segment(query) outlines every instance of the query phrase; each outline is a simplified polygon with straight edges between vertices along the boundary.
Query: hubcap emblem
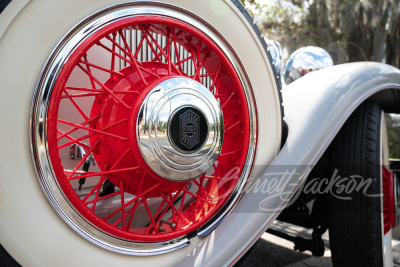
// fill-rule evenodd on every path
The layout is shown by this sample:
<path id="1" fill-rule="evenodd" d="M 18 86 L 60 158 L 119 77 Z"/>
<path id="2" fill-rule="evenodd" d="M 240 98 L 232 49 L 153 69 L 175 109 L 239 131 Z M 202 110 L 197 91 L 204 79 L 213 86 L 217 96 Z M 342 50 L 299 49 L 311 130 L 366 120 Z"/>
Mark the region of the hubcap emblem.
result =
<path id="1" fill-rule="evenodd" d="M 180 116 L 179 116 L 181 137 L 180 143 L 185 146 L 189 149 L 193 148 L 196 144 L 198 144 L 200 140 L 199 139 L 200 132 L 199 131 L 199 116 L 194 113 L 193 111 L 189 110 Z"/>
<path id="2" fill-rule="evenodd" d="M 170 118 L 169 127 L 169 135 L 173 144 L 175 148 L 184 153 L 190 153 L 196 151 L 202 147 L 206 140 L 208 135 L 208 130 L 209 126 L 206 117 L 196 108 L 191 106 L 187 106 L 177 110 Z"/>

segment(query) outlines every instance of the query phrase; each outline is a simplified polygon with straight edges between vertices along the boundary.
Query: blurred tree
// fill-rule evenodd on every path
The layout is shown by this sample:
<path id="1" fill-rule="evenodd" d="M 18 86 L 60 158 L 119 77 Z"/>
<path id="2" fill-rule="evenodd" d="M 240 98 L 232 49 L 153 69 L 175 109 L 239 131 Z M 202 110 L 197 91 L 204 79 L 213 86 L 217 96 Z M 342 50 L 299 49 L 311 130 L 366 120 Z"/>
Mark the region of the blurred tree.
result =
<path id="1" fill-rule="evenodd" d="M 400 157 L 400 116 L 395 116 L 386 114 L 386 121 L 388 130 L 389 150 L 389 157 L 391 158 L 395 158 L 399 159 Z"/>
<path id="2" fill-rule="evenodd" d="M 400 0 L 241 0 L 255 18 L 266 37 L 281 42 L 282 46 L 287 49 L 289 54 L 301 47 L 309 45 L 319 46 L 330 52 L 335 64 L 359 61 L 372 61 L 383 62 L 400 68 Z M 388 129 L 390 157 L 400 158 L 400 116 L 386 115 Z"/>
<path id="3" fill-rule="evenodd" d="M 269 0 L 264 4 L 260 4 L 260 0 L 242 0 L 256 18 L 267 37 L 279 41 L 288 49 L 289 53 L 300 47 L 311 45 L 319 46 L 327 50 L 332 56 L 335 64 L 358 61 L 373 61 L 384 62 L 400 68 L 400 0 L 277 0 Z"/>

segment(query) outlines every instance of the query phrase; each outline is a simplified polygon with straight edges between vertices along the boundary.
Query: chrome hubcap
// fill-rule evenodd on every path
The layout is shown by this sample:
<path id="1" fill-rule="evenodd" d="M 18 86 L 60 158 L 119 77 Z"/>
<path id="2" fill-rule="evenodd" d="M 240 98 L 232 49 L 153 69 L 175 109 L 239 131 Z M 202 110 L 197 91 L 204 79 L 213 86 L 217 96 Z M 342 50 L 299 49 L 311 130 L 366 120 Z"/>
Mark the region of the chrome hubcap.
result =
<path id="1" fill-rule="evenodd" d="M 137 143 L 145 161 L 150 168 L 161 177 L 174 181 L 185 181 L 193 179 L 207 172 L 215 162 L 222 146 L 223 132 L 223 123 L 222 114 L 217 101 L 207 88 L 198 82 L 188 78 L 171 78 L 160 83 L 151 90 L 143 101 L 136 118 L 136 125 Z"/>

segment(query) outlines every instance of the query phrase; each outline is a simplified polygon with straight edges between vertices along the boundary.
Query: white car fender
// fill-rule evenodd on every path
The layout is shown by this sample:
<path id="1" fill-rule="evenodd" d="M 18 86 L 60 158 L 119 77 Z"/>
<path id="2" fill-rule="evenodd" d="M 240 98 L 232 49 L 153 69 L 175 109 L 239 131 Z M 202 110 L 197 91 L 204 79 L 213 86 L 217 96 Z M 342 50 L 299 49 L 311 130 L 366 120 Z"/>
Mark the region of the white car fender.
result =
<path id="1" fill-rule="evenodd" d="M 285 111 L 285 120 L 288 125 L 289 133 L 285 144 L 280 152 L 271 164 L 265 170 L 259 179 L 272 181 L 271 177 L 280 179 L 274 188 L 268 188 L 263 190 L 262 183 L 257 183 L 247 191 L 239 202 L 216 230 L 204 239 L 198 248 L 178 266 L 186 266 L 193 263 L 197 266 L 214 266 L 233 265 L 258 239 L 288 203 L 307 176 L 324 152 L 347 119 L 362 102 L 378 92 L 387 89 L 400 90 L 400 70 L 384 64 L 366 62 L 362 63 L 353 63 L 335 66 L 309 74 L 294 82 L 283 90 L 283 96 Z"/>
<path id="2" fill-rule="evenodd" d="M 6 3 L 7 12 L 1 12 L 0 21 L 0 39 L 4 33 L 13 20 L 18 14 L 25 6 L 30 0 L 13 0 L 15 1 L 10 1 L 7 5 Z"/>

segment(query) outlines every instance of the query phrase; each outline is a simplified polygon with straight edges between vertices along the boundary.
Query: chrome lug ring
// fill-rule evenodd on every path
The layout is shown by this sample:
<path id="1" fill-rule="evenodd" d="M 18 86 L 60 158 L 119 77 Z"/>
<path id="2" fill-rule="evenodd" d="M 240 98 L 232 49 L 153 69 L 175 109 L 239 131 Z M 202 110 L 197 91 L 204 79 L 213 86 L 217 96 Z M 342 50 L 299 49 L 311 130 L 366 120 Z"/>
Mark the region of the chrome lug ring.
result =
<path id="1" fill-rule="evenodd" d="M 193 179 L 203 174 L 213 165 L 219 154 L 222 145 L 223 125 L 222 114 L 217 101 L 207 88 L 198 82 L 188 78 L 171 78 L 155 86 L 146 97 L 141 106 L 138 115 L 134 114 L 132 117 L 136 118 L 137 140 L 140 151 L 149 167 L 161 177 L 175 181 L 185 181 Z"/>

